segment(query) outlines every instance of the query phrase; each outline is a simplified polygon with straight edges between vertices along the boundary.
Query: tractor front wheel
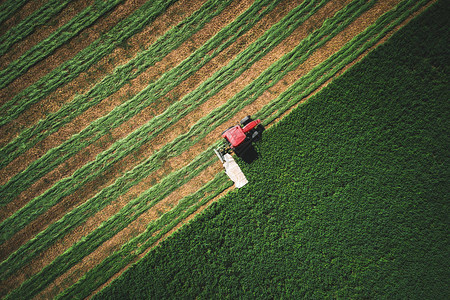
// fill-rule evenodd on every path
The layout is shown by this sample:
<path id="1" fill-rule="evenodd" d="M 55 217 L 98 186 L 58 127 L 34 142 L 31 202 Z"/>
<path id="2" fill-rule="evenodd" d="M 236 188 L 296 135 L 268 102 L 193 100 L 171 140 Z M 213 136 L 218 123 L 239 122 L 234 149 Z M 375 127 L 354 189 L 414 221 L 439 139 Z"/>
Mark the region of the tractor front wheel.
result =
<path id="1" fill-rule="evenodd" d="M 241 120 L 240 123 L 242 126 L 243 127 L 252 121 L 253 121 L 250 116 L 247 116 Z"/>

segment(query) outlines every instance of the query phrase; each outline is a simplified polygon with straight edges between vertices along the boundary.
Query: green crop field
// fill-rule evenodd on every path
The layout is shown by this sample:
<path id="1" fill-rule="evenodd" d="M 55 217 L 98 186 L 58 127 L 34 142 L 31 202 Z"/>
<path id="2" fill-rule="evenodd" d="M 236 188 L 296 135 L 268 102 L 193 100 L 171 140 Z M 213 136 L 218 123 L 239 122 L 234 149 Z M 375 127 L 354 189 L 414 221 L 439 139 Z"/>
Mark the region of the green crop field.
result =
<path id="1" fill-rule="evenodd" d="M 275 297 L 279 295 L 375 297 L 379 295 L 437 295 L 445 274 L 437 263 L 445 246 L 445 144 L 445 104 L 448 75 L 446 47 L 448 32 L 443 1 L 308 0 L 302 1 L 279 0 L 77 1 L 47 1 L 36 7 L 29 1 L 7 1 L 0 3 L 0 107 L 0 296 L 9 299 L 48 298 L 85 298 L 103 289 L 102 295 L 134 295 L 138 298 L 234 296 L 241 295 Z M 219 142 L 221 132 L 249 113 L 269 127 L 259 147 L 262 157 L 249 166 L 239 162 L 252 182 L 242 189 L 229 192 L 231 185 L 213 151 Z M 440 281 L 429 285 L 430 277 L 421 276 L 424 251 L 431 253 L 430 266 Z M 424 201 L 432 201 L 432 207 L 417 224 L 410 222 L 409 213 L 419 217 Z M 425 224 L 432 226 L 433 249 L 421 244 L 429 236 L 420 231 Z M 414 247 L 413 228 L 417 229 L 418 252 L 410 253 L 403 247 Z M 419 287 L 406 293 L 406 286 L 420 277 Z M 416 20 L 427 23 L 430 35 L 419 30 Z M 403 76 L 395 68 L 408 68 L 415 59 L 418 63 Z M 400 28 L 394 39 L 370 52 Z M 287 115 L 291 108 L 309 98 L 308 102 Z M 391 273 L 400 264 L 408 266 L 403 272 Z M 352 237 L 351 247 L 344 247 L 342 239 Z M 368 249 L 360 253 L 363 240 L 368 239 Z M 410 43 L 405 41 L 415 32 L 420 32 Z M 391 280 L 401 280 L 400 284 L 383 285 Z M 369 57 L 344 71 L 369 53 Z M 393 220 L 393 211 L 399 214 L 400 220 Z M 171 234 L 194 217 L 192 222 Z M 412 24 L 402 27 L 419 14 Z"/>

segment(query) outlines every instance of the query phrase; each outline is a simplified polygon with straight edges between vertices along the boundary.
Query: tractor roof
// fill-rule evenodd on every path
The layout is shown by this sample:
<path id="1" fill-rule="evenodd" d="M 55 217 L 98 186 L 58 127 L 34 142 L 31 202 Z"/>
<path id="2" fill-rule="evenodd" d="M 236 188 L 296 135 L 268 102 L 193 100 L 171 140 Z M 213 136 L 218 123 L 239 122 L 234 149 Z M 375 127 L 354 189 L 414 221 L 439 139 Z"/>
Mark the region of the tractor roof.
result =
<path id="1" fill-rule="evenodd" d="M 243 130 L 239 125 L 237 125 L 233 127 L 224 132 L 222 136 L 228 140 L 231 144 L 231 146 L 236 147 L 238 146 L 245 140 L 246 136 L 246 135 Z"/>

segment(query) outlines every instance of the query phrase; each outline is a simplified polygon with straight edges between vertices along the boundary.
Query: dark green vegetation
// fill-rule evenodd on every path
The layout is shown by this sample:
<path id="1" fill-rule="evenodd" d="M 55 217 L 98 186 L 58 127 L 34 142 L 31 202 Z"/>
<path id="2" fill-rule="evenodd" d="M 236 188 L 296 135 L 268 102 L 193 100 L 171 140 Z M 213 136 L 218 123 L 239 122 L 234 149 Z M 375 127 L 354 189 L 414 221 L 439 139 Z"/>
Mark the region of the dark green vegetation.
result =
<path id="1" fill-rule="evenodd" d="M 450 63 L 447 47 L 450 43 L 449 22 L 449 6 L 440 1 L 318 94 L 267 131 L 258 149 L 262 156 L 250 166 L 242 165 L 251 183 L 243 188 L 230 193 L 193 221 L 172 236 L 100 293 L 97 298 L 186 298 L 235 297 L 240 296 L 307 298 L 360 298 L 445 299 L 449 297 L 448 225 L 449 164 L 450 94 L 449 89 Z"/>

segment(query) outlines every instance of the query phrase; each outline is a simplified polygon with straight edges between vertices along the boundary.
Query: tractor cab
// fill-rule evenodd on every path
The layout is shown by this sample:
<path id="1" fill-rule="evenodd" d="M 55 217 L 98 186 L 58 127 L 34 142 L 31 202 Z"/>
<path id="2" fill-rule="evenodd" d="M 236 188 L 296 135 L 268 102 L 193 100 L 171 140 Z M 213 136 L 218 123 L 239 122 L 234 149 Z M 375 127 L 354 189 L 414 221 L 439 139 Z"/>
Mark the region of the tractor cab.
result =
<path id="1" fill-rule="evenodd" d="M 222 133 L 222 137 L 224 138 L 226 143 L 215 151 L 220 160 L 224 162 L 223 156 L 227 153 L 233 151 L 237 156 L 242 158 L 245 162 L 249 163 L 254 160 L 257 156 L 256 151 L 253 146 L 252 143 L 257 141 L 261 139 L 262 133 L 264 129 L 260 119 L 252 120 L 249 115 L 240 121 L 239 125 L 232 126 Z"/>
<path id="2" fill-rule="evenodd" d="M 224 138 L 229 142 L 232 147 L 238 147 L 245 139 L 247 137 L 243 130 L 241 126 L 237 125 L 233 127 L 232 127 L 223 133 L 222 136 Z"/>

